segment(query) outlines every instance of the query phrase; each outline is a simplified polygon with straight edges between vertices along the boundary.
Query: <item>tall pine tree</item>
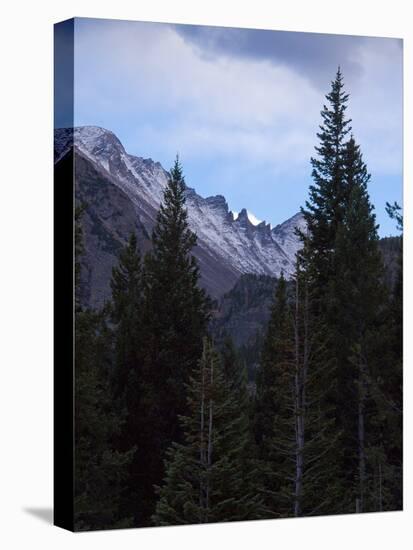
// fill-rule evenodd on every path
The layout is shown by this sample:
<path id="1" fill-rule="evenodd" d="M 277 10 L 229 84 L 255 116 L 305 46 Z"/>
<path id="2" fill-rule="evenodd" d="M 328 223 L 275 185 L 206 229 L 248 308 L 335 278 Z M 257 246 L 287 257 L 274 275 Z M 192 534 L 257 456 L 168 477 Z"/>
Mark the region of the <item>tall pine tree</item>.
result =
<path id="1" fill-rule="evenodd" d="M 335 410 L 337 441 L 341 512 L 374 510 L 372 484 L 379 463 L 379 473 L 385 469 L 387 461 L 376 457 L 386 454 L 378 419 L 388 416 L 377 396 L 381 393 L 379 381 L 383 378 L 385 367 L 378 351 L 383 333 L 386 329 L 385 312 L 386 295 L 383 285 L 383 273 L 374 214 L 367 191 L 367 185 L 370 178 L 358 147 L 352 137 L 347 141 L 346 137 L 350 129 L 345 113 L 348 96 L 343 90 L 342 76 L 339 70 L 327 98 L 331 106 L 322 110 L 323 125 L 319 134 L 320 144 L 316 149 L 318 156 L 312 160 L 314 184 L 310 188 L 310 197 L 303 212 L 307 223 L 307 234 L 301 236 L 305 245 L 300 258 L 305 262 L 311 293 L 316 298 L 312 311 L 329 330 L 328 360 L 334 369 L 336 383 L 329 399 Z"/>
<path id="2" fill-rule="evenodd" d="M 290 321 L 289 317 L 290 313 L 288 303 L 287 283 L 282 273 L 274 294 L 270 318 L 268 325 L 256 378 L 255 421 L 255 437 L 260 450 L 260 459 L 268 459 L 270 441 L 273 433 L 273 419 L 277 409 L 275 391 L 277 379 L 277 366 L 280 356 L 283 356 L 289 330 Z"/>
<path id="3" fill-rule="evenodd" d="M 240 410 L 236 395 L 230 383 L 226 381 L 219 356 L 209 341 L 205 338 L 202 357 L 193 373 L 188 386 L 187 415 L 180 417 L 184 435 L 182 443 L 176 443 L 169 449 L 163 485 L 158 489 L 159 497 L 153 521 L 155 525 L 168 525 L 192 523 L 204 523 L 252 519 L 259 517 L 261 506 L 260 497 L 252 492 L 243 460 L 248 442 L 249 433 Z"/>
<path id="4" fill-rule="evenodd" d="M 146 457 L 144 453 L 145 445 L 145 427 L 147 423 L 145 401 L 147 390 L 143 373 L 143 359 L 144 333 L 142 324 L 143 316 L 143 301 L 142 270 L 140 254 L 138 249 L 136 235 L 132 233 L 127 243 L 120 252 L 118 264 L 113 267 L 111 283 L 112 297 L 111 308 L 114 338 L 114 367 L 111 373 L 111 378 L 115 398 L 126 413 L 125 421 L 117 440 L 119 449 L 125 451 L 133 447 L 138 449 L 128 467 L 127 484 L 122 494 L 121 507 L 123 514 L 128 517 L 133 517 L 135 524 L 140 524 L 143 516 L 144 501 L 142 489 Z"/>
<path id="5" fill-rule="evenodd" d="M 115 381 L 117 393 L 123 395 L 130 387 L 130 379 L 134 378 L 136 384 L 141 376 L 140 372 L 142 359 L 141 355 L 142 341 L 142 321 L 143 309 L 141 261 L 137 243 L 136 235 L 132 233 L 127 244 L 121 251 L 118 264 L 112 270 L 111 288 L 112 292 L 112 320 L 116 328 L 115 349 L 115 362 L 116 366 Z M 134 388 L 134 393 L 139 393 L 138 389 Z"/>
<path id="6" fill-rule="evenodd" d="M 281 277 L 278 287 L 261 368 L 271 372 L 271 376 L 263 377 L 264 371 L 258 379 L 257 398 L 259 408 L 270 412 L 266 425 L 266 436 L 261 442 L 262 470 L 266 497 L 265 501 L 268 517 L 283 517 L 320 514 L 333 511 L 337 495 L 335 481 L 334 451 L 335 435 L 329 405 L 326 397 L 329 389 L 325 382 L 321 386 L 319 381 L 327 376 L 331 380 L 331 366 L 326 358 L 326 331 L 314 323 L 311 312 L 311 298 L 305 276 L 298 265 L 292 287 L 287 295 L 285 280 Z M 265 409 L 259 400 L 264 398 L 266 403 Z"/>
<path id="7" fill-rule="evenodd" d="M 187 212 L 185 206 L 185 184 L 181 166 L 177 158 L 171 172 L 152 236 L 153 249 L 145 258 L 144 290 L 145 378 L 148 382 L 149 391 L 146 398 L 146 409 L 149 415 L 147 426 L 147 443 L 143 451 L 147 458 L 145 472 L 147 510 L 154 506 L 153 484 L 159 484 L 162 478 L 164 453 L 173 441 L 181 442 L 182 434 L 178 417 L 186 412 L 185 389 L 190 373 L 196 365 L 202 353 L 202 338 L 206 332 L 209 315 L 210 302 L 203 289 L 199 287 L 199 268 L 192 252 L 196 244 L 196 235 L 189 229 Z"/>
<path id="8" fill-rule="evenodd" d="M 235 346 L 231 337 L 228 334 L 224 339 L 220 352 L 221 365 L 224 379 L 235 402 L 235 416 L 238 420 L 241 445 L 238 460 L 243 473 L 244 485 L 244 491 L 251 495 L 256 495 L 259 502 L 258 496 L 263 494 L 262 478 L 259 457 L 254 435 L 254 399 L 250 390 L 248 380 L 248 374 L 246 365 Z M 264 508 L 257 505 L 256 513 L 256 517 L 260 517 L 264 512 Z"/>
<path id="9" fill-rule="evenodd" d="M 117 441 L 125 421 L 124 411 L 118 406 L 112 388 L 110 377 L 112 335 L 107 324 L 107 309 L 97 312 L 82 308 L 79 300 L 80 280 L 80 259 L 83 249 L 81 218 L 82 209 L 79 207 L 76 212 L 75 242 L 76 261 L 75 265 L 76 281 L 75 338 L 75 498 L 74 502 L 75 514 L 75 530 L 99 529 L 130 526 L 132 518 L 124 516 L 120 506 L 122 492 L 127 482 L 127 469 L 132 459 L 134 449 L 118 450 Z"/>
<path id="10" fill-rule="evenodd" d="M 331 90 L 326 96 L 327 103 L 321 112 L 322 122 L 318 133 L 319 145 L 315 147 L 317 155 L 311 159 L 313 184 L 309 188 L 309 199 L 306 203 L 306 207 L 302 210 L 307 226 L 306 236 L 302 235 L 306 242 L 306 253 L 311 256 L 312 261 L 311 265 L 312 273 L 316 280 L 316 287 L 323 294 L 333 273 L 333 255 L 337 230 L 342 220 L 344 213 L 344 199 L 347 191 L 343 185 L 343 156 L 346 138 L 351 129 L 350 124 L 351 120 L 346 118 L 348 96 L 345 92 L 342 74 L 339 68 L 331 85 Z"/>
<path id="11" fill-rule="evenodd" d="M 345 147 L 343 157 L 343 186 L 348 193 L 344 203 L 344 214 L 337 232 L 334 257 L 335 275 L 330 282 L 330 311 L 335 320 L 335 351 L 338 367 L 338 376 L 337 417 L 343 429 L 343 470 L 347 488 L 348 507 L 361 511 L 366 510 L 368 469 L 367 461 L 369 450 L 374 444 L 373 429 L 369 422 L 374 413 L 374 404 L 371 399 L 371 387 L 379 373 L 380 358 L 375 355 L 372 339 L 383 329 L 382 317 L 386 295 L 383 283 L 383 269 L 381 256 L 378 247 L 378 237 L 373 208 L 369 200 L 367 185 L 370 178 L 359 148 L 351 136 Z"/>

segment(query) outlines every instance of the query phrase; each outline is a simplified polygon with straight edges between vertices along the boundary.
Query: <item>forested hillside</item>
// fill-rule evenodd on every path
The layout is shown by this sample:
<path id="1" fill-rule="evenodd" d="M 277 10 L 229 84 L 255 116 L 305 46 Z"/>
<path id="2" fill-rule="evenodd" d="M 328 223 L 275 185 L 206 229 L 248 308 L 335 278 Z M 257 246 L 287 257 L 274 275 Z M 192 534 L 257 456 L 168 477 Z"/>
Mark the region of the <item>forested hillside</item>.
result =
<path id="1" fill-rule="evenodd" d="M 246 365 L 250 381 L 255 383 L 255 375 L 259 360 L 266 328 L 270 315 L 270 311 L 277 285 L 277 279 L 269 276 L 250 275 L 242 275 L 233 288 L 219 300 L 213 312 L 210 327 L 211 333 L 219 347 L 228 335 L 233 341 L 239 355 Z M 384 280 L 388 291 L 392 294 L 400 268 L 399 264 L 401 247 L 401 237 L 387 237 L 379 240 L 378 246 L 382 256 L 384 268 Z"/>
<path id="2" fill-rule="evenodd" d="M 82 184 L 77 189 L 76 227 L 75 392 L 75 513 L 77 530 L 194 523 L 396 510 L 403 507 L 402 420 L 402 237 L 380 240 L 368 189 L 373 185 L 360 148 L 352 133 L 346 111 L 349 98 L 339 69 L 322 108 L 308 199 L 303 205 L 298 236 L 300 246 L 291 271 L 275 278 L 264 274 L 244 274 L 221 300 L 212 300 L 202 284 L 196 232 L 191 230 L 187 187 L 178 157 L 167 178 L 150 233 L 138 223 L 125 194 L 101 176 L 95 166 L 84 166 Z M 110 274 L 110 297 L 97 307 L 84 300 L 85 292 L 92 296 L 100 282 L 89 276 L 87 264 L 95 258 L 86 235 L 112 243 L 100 259 Z M 387 208 L 402 229 L 400 207 L 396 204 Z M 105 222 L 115 214 L 120 225 L 108 227 Z M 87 207 L 95 199 L 97 216 Z"/>

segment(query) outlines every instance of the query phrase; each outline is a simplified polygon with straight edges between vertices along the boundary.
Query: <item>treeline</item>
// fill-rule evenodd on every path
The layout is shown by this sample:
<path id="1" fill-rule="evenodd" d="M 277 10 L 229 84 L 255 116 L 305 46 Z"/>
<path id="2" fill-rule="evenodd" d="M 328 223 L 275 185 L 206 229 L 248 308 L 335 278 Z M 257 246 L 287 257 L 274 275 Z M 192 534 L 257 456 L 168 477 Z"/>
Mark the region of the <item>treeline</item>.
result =
<path id="1" fill-rule="evenodd" d="M 257 412 L 256 423 L 260 457 L 267 466 L 265 487 L 268 493 L 266 503 L 276 516 L 397 510 L 402 508 L 402 277 L 401 262 L 393 289 L 389 292 L 384 285 L 383 266 L 378 244 L 377 226 L 367 190 L 370 177 L 358 146 L 351 134 L 350 121 L 346 117 L 348 96 L 343 89 L 342 75 L 339 70 L 322 112 L 322 123 L 318 136 L 317 157 L 312 159 L 313 179 L 308 202 L 303 210 L 308 230 L 300 235 L 303 246 L 298 258 L 292 289 L 289 293 L 283 277 L 279 281 L 257 380 Z M 401 230 L 400 206 L 388 206 L 388 213 L 397 220 Z"/>
<path id="2" fill-rule="evenodd" d="M 199 285 L 199 268 L 191 253 L 197 238 L 189 229 L 185 204 L 185 185 L 180 162 L 175 161 L 152 235 L 152 250 L 142 259 L 133 233 L 113 270 L 111 283 L 112 299 L 100 312 L 84 308 L 76 299 L 75 318 L 75 526 L 77 530 L 226 521 L 402 508 L 402 384 L 401 267 L 392 293 L 384 287 L 376 224 L 367 191 L 369 176 L 358 146 L 351 135 L 345 115 L 347 98 L 338 72 L 322 114 L 317 158 L 312 160 L 314 181 L 304 213 L 307 225 L 293 283 L 279 280 L 257 370 L 256 391 L 251 392 L 246 369 L 229 337 L 215 345 L 208 332 L 212 307 L 209 299 Z M 80 262 L 83 248 L 81 204 L 76 210 L 76 296 L 80 296 Z M 399 215 L 398 206 L 389 207 L 390 215 Z"/>
<path id="3" fill-rule="evenodd" d="M 112 300 L 99 313 L 76 305 L 76 403 L 75 456 L 76 468 L 75 491 L 76 528 L 80 530 L 245 519 L 263 516 L 250 417 L 250 400 L 247 388 L 247 373 L 240 363 L 231 341 L 226 339 L 218 353 L 207 334 L 212 303 L 199 286 L 199 269 L 191 251 L 196 243 L 196 236 L 189 230 L 184 202 L 185 183 L 178 159 L 172 171 L 152 236 L 153 250 L 141 259 L 134 233 L 121 253 L 118 265 L 113 269 L 111 282 Z M 79 205 L 76 226 L 76 288 L 80 287 L 80 260 L 82 252 L 81 209 Z"/>
<path id="4" fill-rule="evenodd" d="M 112 300 L 98 313 L 83 309 L 77 303 L 76 314 L 76 445 L 76 502 L 76 528 L 83 529 L 118 527 L 129 525 L 150 525 L 155 508 L 155 485 L 163 481 L 165 452 L 173 442 L 182 440 L 184 430 L 179 418 L 187 411 L 187 385 L 201 355 L 209 317 L 210 301 L 198 285 L 199 273 L 195 260 L 190 253 L 197 239 L 188 228 L 186 211 L 184 207 L 184 182 L 180 166 L 176 160 L 152 236 L 153 249 L 145 258 L 141 258 L 134 233 L 120 255 L 119 264 L 113 270 L 111 284 Z M 82 251 L 81 218 L 76 225 L 77 261 L 77 290 L 80 285 L 80 260 Z"/>

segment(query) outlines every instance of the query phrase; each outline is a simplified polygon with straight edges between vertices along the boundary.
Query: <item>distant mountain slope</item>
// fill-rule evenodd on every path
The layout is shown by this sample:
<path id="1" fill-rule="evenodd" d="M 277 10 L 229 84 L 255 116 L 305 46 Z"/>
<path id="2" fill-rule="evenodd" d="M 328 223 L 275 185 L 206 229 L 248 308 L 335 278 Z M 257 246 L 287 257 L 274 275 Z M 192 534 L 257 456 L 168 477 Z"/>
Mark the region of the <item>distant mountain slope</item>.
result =
<path id="1" fill-rule="evenodd" d="M 81 190 L 79 198 L 88 193 L 86 187 L 90 184 L 88 218 L 99 218 L 101 230 L 106 229 L 112 237 L 112 225 L 117 228 L 115 232 L 118 243 L 125 242 L 129 230 L 133 227 L 142 233 L 140 240 L 145 243 L 152 230 L 167 181 L 169 175 L 160 163 L 128 154 L 119 140 L 112 132 L 98 127 L 80 127 L 73 129 L 56 129 L 55 134 L 55 162 L 61 164 L 74 142 L 76 182 Z M 232 288 L 241 274 L 251 273 L 277 276 L 283 271 L 288 278 L 294 269 L 294 257 L 300 243 L 295 233 L 295 226 L 302 227 L 303 221 L 300 213 L 273 229 L 264 222 L 258 223 L 244 208 L 236 217 L 230 212 L 225 198 L 221 196 L 202 198 L 193 188 L 187 187 L 186 196 L 190 228 L 198 235 L 198 245 L 194 252 L 200 264 L 203 285 L 213 297 L 219 297 Z M 105 267 L 103 275 L 93 274 L 94 270 L 101 270 L 106 263 L 102 260 L 100 247 L 106 248 L 109 243 L 94 239 L 95 251 L 89 258 L 92 263 L 88 267 L 91 283 L 102 278 L 100 291 L 91 299 L 95 305 L 106 297 L 109 287 L 103 280 L 107 275 Z M 112 198 L 107 198 L 106 204 L 112 200 L 116 206 L 113 210 L 107 208 L 104 216 L 98 199 L 91 200 L 93 194 L 97 193 L 100 181 Z M 123 225 L 123 234 L 119 214 L 125 207 L 127 221 Z M 120 193 L 116 194 L 110 186 L 116 187 Z"/>
<path id="2" fill-rule="evenodd" d="M 230 336 L 237 348 L 256 340 L 256 332 L 261 332 L 268 322 L 270 309 L 277 283 L 277 279 L 266 275 L 259 275 L 247 274 L 241 276 L 232 289 L 221 298 L 218 309 L 211 326 L 215 339 L 221 341 L 226 335 Z"/>
<path id="3" fill-rule="evenodd" d="M 241 276 L 232 289 L 222 297 L 210 326 L 211 333 L 217 346 L 220 347 L 228 335 L 232 339 L 241 359 L 246 365 L 250 381 L 254 381 L 256 369 L 259 363 L 261 351 L 263 345 L 272 302 L 277 284 L 277 279 L 266 275 L 259 275 L 247 274 Z"/>
<path id="4" fill-rule="evenodd" d="M 75 191 L 77 203 L 83 205 L 82 223 L 84 247 L 84 253 L 81 259 L 81 302 L 94 307 L 100 307 L 110 296 L 110 282 L 112 267 L 116 265 L 118 261 L 119 252 L 126 243 L 131 232 L 135 232 L 139 240 L 139 247 L 143 255 L 150 247 L 150 240 L 149 235 L 138 217 L 135 209 L 128 196 L 108 179 L 92 164 L 79 153 L 76 158 L 75 169 L 76 186 Z M 65 156 L 61 162 L 66 160 Z M 68 153 L 70 159 L 71 153 Z"/>
<path id="5" fill-rule="evenodd" d="M 218 346 L 222 343 L 226 336 L 230 336 L 239 352 L 247 367 L 251 381 L 255 376 L 255 370 L 259 362 L 261 350 L 264 340 L 272 302 L 277 284 L 277 279 L 269 276 L 247 274 L 241 276 L 232 289 L 221 298 L 210 326 L 211 331 Z M 383 256 L 385 282 L 390 292 L 393 290 L 399 266 L 399 258 L 401 242 L 400 237 L 389 237 L 379 240 L 379 248 Z"/>

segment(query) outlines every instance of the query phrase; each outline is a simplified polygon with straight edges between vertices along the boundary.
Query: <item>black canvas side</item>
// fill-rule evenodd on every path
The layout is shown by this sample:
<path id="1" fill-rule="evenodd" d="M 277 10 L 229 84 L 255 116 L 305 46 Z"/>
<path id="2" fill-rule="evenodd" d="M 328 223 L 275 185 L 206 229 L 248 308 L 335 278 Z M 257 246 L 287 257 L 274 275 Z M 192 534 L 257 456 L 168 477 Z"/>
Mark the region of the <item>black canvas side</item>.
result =
<path id="1" fill-rule="evenodd" d="M 54 525 L 74 531 L 74 185 L 73 144 L 69 145 L 69 152 L 54 165 Z M 55 127 L 73 128 L 74 19 L 54 25 L 54 99 Z M 73 133 L 69 131 L 69 141 L 73 139 Z"/>

